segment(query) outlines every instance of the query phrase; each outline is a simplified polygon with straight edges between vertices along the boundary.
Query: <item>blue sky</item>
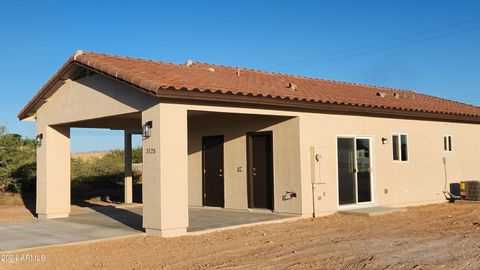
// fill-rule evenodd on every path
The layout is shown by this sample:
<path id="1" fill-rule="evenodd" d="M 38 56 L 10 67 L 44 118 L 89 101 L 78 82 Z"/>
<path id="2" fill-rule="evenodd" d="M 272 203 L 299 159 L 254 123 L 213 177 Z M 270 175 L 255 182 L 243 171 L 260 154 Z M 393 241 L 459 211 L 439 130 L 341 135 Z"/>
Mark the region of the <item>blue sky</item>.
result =
<path id="1" fill-rule="evenodd" d="M 76 1 L 8 1 L 1 4 L 0 13 L 0 71 L 1 89 L 0 124 L 6 125 L 9 131 L 31 137 L 35 135 L 35 123 L 19 122 L 15 115 L 76 49 L 180 63 L 188 59 L 219 64 L 238 66 L 336 80 L 402 88 L 480 105 L 480 1 L 246 1 L 205 1 Z M 124 145 L 122 133 L 109 131 L 73 129 L 72 134 L 72 152 L 120 148 Z"/>

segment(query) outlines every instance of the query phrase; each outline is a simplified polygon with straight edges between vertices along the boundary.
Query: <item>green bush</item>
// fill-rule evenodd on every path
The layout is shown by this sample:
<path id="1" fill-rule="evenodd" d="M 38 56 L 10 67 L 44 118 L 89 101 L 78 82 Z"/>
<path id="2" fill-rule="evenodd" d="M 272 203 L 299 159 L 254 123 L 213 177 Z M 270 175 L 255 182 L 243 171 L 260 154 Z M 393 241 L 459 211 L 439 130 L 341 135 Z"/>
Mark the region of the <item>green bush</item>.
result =
<path id="1" fill-rule="evenodd" d="M 142 163 L 142 147 L 136 147 L 132 149 L 132 162 L 135 163 Z"/>
<path id="2" fill-rule="evenodd" d="M 99 158 L 94 158 L 86 160 L 77 158 L 71 159 L 71 174 L 73 195 L 73 199 L 77 201 L 82 201 L 98 197 L 104 198 L 112 196 L 118 199 L 123 195 L 124 173 L 124 152 L 121 150 L 113 150 L 104 156 Z M 139 183 L 140 177 L 139 173 L 134 171 L 133 174 L 133 180 L 134 184 Z"/>
<path id="3" fill-rule="evenodd" d="M 124 164 L 123 151 L 115 150 L 100 158 L 95 158 L 87 160 L 77 159 L 72 159 L 71 168 L 72 188 L 78 187 L 81 185 L 87 185 L 93 187 L 107 187 L 122 182 L 123 184 L 124 174 Z"/>
<path id="4" fill-rule="evenodd" d="M 33 188 L 35 182 L 36 162 L 36 151 L 35 140 L 31 139 L 25 138 L 17 134 L 7 134 L 5 127 L 0 127 L 0 191 L 17 192 L 24 190 L 28 190 Z"/>
<path id="5" fill-rule="evenodd" d="M 33 194 L 35 189 L 36 167 L 36 149 L 35 140 L 26 138 L 16 134 L 8 134 L 5 128 L 0 125 L 0 192 L 24 193 Z M 109 189 L 118 189 L 123 186 L 124 176 L 124 152 L 120 150 L 114 150 L 102 157 L 85 160 L 76 158 L 71 160 L 71 184 L 72 188 L 82 194 L 83 197 L 88 197 L 95 196 L 102 192 Z M 132 158 L 134 163 L 140 163 L 142 160 L 142 149 L 139 147 L 133 149 Z M 140 176 L 139 173 L 134 171 L 133 179 L 135 183 L 139 183 Z"/>

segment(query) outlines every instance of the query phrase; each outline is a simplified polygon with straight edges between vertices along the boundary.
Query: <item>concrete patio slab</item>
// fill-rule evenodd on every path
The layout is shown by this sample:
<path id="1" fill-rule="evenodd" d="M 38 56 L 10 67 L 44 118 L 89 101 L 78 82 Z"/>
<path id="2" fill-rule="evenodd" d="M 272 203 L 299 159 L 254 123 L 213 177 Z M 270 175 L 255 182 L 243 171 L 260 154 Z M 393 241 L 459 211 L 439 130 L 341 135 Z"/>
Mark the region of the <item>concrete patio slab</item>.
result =
<path id="1" fill-rule="evenodd" d="M 0 224 L 0 252 L 37 247 L 66 244 L 96 240 L 131 236 L 145 234 L 142 225 L 142 208 L 123 209 L 109 206 L 105 207 L 93 207 L 92 212 L 83 214 L 73 215 L 67 218 L 54 219 L 50 220 L 40 220 L 18 223 Z M 278 220 L 291 218 L 293 216 L 237 211 L 219 210 L 204 208 L 189 208 L 189 218 L 190 226 L 187 232 L 196 233 L 203 231 L 208 231 L 220 228 L 237 227 L 243 224 L 251 224 Z"/>
<path id="2" fill-rule="evenodd" d="M 396 212 L 404 212 L 408 210 L 405 208 L 384 207 L 368 207 L 366 208 L 361 208 L 338 211 L 342 214 L 367 215 L 365 216 L 376 216 L 388 214 Z"/>
<path id="3" fill-rule="evenodd" d="M 244 224 L 250 224 L 291 218 L 292 216 L 274 214 L 272 213 L 262 213 L 242 211 L 222 210 L 203 208 L 189 208 L 189 227 L 187 228 L 187 232 L 195 232 L 220 228 L 236 226 Z"/>

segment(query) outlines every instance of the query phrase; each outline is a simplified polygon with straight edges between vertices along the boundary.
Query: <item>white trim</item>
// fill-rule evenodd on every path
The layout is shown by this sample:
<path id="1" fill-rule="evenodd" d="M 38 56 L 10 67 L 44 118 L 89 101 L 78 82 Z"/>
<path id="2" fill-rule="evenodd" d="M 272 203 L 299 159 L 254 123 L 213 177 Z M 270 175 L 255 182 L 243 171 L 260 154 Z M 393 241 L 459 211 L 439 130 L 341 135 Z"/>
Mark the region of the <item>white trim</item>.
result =
<path id="1" fill-rule="evenodd" d="M 444 151 L 444 153 L 452 153 L 453 151 L 453 136 L 451 135 L 444 135 L 442 139 L 444 140 L 442 140 Z M 445 139 L 446 137 L 448 141 L 448 136 L 450 139 L 450 143 L 449 145 L 447 140 L 447 149 L 445 149 Z"/>
<path id="2" fill-rule="evenodd" d="M 408 133 L 402 132 L 397 132 L 391 134 L 392 155 L 391 154 L 392 161 L 393 163 L 404 164 L 408 164 L 411 158 L 410 155 L 410 146 L 409 148 L 410 142 L 410 137 Z M 402 160 L 401 145 L 401 136 L 404 135 L 407 137 L 407 160 Z M 395 160 L 393 157 L 393 136 L 398 136 L 399 139 L 398 144 L 398 148 L 399 160 Z"/>
<path id="3" fill-rule="evenodd" d="M 369 207 L 376 204 L 376 181 L 375 150 L 374 144 L 375 140 L 375 136 L 371 135 L 349 135 L 337 134 L 335 138 L 335 150 L 336 184 L 336 203 L 339 210 L 358 208 Z M 356 146 L 356 139 L 368 139 L 370 148 L 370 189 L 371 201 L 367 202 L 358 202 L 358 176 L 355 172 L 355 176 L 356 202 L 351 204 L 340 205 L 339 200 L 339 184 L 338 161 L 338 138 L 348 138 L 354 140 L 355 156 L 355 169 L 357 169 Z"/>

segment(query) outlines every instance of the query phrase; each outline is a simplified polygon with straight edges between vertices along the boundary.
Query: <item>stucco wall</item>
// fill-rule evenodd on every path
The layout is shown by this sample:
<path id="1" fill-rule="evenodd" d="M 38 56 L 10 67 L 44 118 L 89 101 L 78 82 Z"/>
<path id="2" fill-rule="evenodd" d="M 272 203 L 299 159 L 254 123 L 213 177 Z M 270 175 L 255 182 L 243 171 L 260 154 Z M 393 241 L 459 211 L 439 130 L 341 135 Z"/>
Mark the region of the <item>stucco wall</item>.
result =
<path id="1" fill-rule="evenodd" d="M 391 119 L 370 117 L 303 113 L 300 117 L 300 125 L 302 157 L 302 178 L 307 180 L 311 173 L 308 152 L 309 146 L 316 146 L 325 158 L 322 162 L 323 176 L 326 180 L 325 184 L 318 185 L 316 195 L 316 206 L 318 211 L 327 213 L 338 209 L 337 172 L 337 160 L 336 137 L 342 135 L 371 137 L 372 149 L 372 163 L 374 195 L 374 205 L 414 205 L 434 202 L 445 201 L 442 191 L 444 186 L 444 172 L 443 157 L 447 157 L 448 178 L 449 182 L 458 182 L 462 180 L 480 180 L 480 172 L 477 168 L 480 164 L 480 125 L 413 120 Z M 408 144 L 409 158 L 408 162 L 394 162 L 392 156 L 392 137 L 394 133 L 408 133 Z M 443 139 L 444 135 L 451 135 L 453 140 L 453 152 L 444 152 Z M 381 138 L 388 138 L 388 143 L 383 146 Z M 304 194 L 310 198 L 304 198 L 305 202 L 311 200 L 312 194 Z"/>
<path id="2" fill-rule="evenodd" d="M 202 136 L 224 135 L 224 160 L 225 208 L 234 209 L 248 209 L 247 186 L 247 149 L 246 145 L 247 137 L 247 132 L 266 131 L 273 131 L 274 181 L 274 208 L 276 212 L 301 214 L 301 195 L 296 199 L 284 201 L 281 196 L 287 191 L 301 192 L 300 173 L 300 163 L 298 123 L 298 118 L 293 118 L 257 115 L 227 114 L 210 114 L 206 115 L 196 115 L 189 117 L 188 136 L 189 160 L 188 164 L 189 178 L 189 205 L 202 206 Z M 242 171 L 238 172 L 237 167 L 242 167 Z"/>
<path id="3" fill-rule="evenodd" d="M 79 79 L 75 81 L 68 80 L 49 98 L 47 102 L 40 107 L 36 114 L 41 114 L 47 124 L 61 124 L 118 115 L 143 111 L 155 105 L 158 101 L 150 96 L 121 83 L 100 75 L 93 74 L 93 75 Z"/>

